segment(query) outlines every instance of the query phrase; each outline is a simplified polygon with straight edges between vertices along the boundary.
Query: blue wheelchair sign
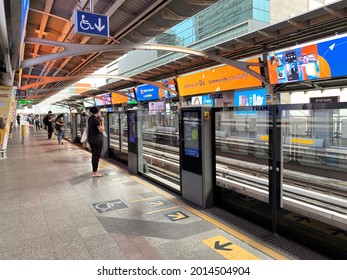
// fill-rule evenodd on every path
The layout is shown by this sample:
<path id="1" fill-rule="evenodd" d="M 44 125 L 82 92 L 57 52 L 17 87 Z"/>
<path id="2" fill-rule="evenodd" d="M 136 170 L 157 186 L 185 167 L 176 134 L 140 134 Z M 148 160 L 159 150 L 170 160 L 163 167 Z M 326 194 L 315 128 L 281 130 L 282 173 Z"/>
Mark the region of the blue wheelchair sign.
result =
<path id="1" fill-rule="evenodd" d="M 91 13 L 77 10 L 75 10 L 74 20 L 75 28 L 75 32 L 78 33 L 82 33 L 88 35 L 98 36 L 109 37 L 109 23 L 108 16 Z"/>

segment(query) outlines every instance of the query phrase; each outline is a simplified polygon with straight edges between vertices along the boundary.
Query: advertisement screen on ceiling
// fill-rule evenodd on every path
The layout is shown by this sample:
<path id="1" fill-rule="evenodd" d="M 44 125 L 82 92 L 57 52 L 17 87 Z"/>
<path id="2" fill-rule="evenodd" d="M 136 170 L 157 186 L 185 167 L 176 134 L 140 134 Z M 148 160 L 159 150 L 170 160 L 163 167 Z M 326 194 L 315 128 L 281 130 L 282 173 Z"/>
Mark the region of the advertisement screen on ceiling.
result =
<path id="1" fill-rule="evenodd" d="M 269 71 L 270 81 L 271 84 L 279 84 L 291 82 L 313 80 L 325 78 L 332 78 L 347 75 L 347 69 L 345 66 L 347 62 L 347 37 L 343 37 L 341 38 L 336 38 L 323 42 L 321 42 L 293 49 L 272 52 L 267 54 L 267 62 Z"/>
<path id="2" fill-rule="evenodd" d="M 135 89 L 133 88 L 128 88 L 126 89 L 125 90 L 126 94 L 128 95 L 128 99 L 127 104 L 137 104 L 137 102 L 135 94 Z"/>
<path id="3" fill-rule="evenodd" d="M 209 105 L 213 106 L 214 104 L 214 100 L 210 98 L 209 99 L 209 95 L 204 95 L 202 96 L 193 96 L 191 99 L 191 105 Z"/>
<path id="4" fill-rule="evenodd" d="M 256 90 L 238 91 L 234 92 L 234 105 L 236 108 L 235 110 L 235 114 L 256 114 L 256 111 L 245 111 L 247 110 L 240 111 L 237 107 L 251 106 L 261 106 L 266 105 L 266 98 L 267 90 L 265 89 L 258 89 Z"/>
<path id="5" fill-rule="evenodd" d="M 129 98 L 125 95 L 126 93 L 124 92 L 124 95 L 114 92 L 112 92 L 111 101 L 112 99 L 112 104 L 117 105 L 115 104 L 120 104 L 127 103 L 128 99 Z"/>
<path id="6" fill-rule="evenodd" d="M 87 98 L 83 100 L 83 105 L 85 108 L 89 108 L 95 106 L 95 102 L 94 98 Z"/>
<path id="7" fill-rule="evenodd" d="M 152 115 L 157 115 L 155 114 L 160 113 L 164 112 L 165 107 L 164 102 L 149 102 L 148 105 L 149 114 Z"/>
<path id="8" fill-rule="evenodd" d="M 241 70 L 228 65 L 224 66 L 215 68 L 185 76 L 181 76 L 177 78 L 177 82 L 180 96 L 195 95 L 200 95 L 206 93 L 211 93 L 235 89 L 239 89 L 256 87 L 260 87 L 262 84 L 262 82 L 256 78 Z M 260 73 L 260 67 L 256 66 L 249 67 L 258 73 Z M 258 63 L 260 61 L 256 58 L 245 61 L 248 62 Z"/>
<path id="9" fill-rule="evenodd" d="M 95 99 L 96 106 L 103 106 L 110 105 L 112 104 L 111 99 L 110 93 L 105 93 L 107 94 L 98 95 Z"/>
<path id="10" fill-rule="evenodd" d="M 136 95 L 137 101 L 143 101 L 158 100 L 159 98 L 159 88 L 156 86 L 148 84 L 143 84 L 145 85 L 138 86 L 136 90 Z"/>
<path id="11" fill-rule="evenodd" d="M 161 83 L 162 83 L 164 87 L 169 88 L 173 90 L 177 91 L 176 84 L 174 79 L 165 79 L 167 80 L 162 80 Z M 160 89 L 163 93 L 164 98 L 168 99 L 169 98 L 173 98 L 177 97 L 177 95 L 165 89 Z"/>

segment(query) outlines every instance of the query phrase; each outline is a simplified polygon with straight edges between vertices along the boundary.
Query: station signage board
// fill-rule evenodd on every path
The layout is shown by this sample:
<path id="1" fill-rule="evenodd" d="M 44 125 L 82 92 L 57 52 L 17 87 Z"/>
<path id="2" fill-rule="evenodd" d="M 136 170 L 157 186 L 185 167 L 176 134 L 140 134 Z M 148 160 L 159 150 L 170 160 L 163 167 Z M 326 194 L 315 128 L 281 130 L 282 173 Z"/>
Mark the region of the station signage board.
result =
<path id="1" fill-rule="evenodd" d="M 159 98 L 159 88 L 156 86 L 148 84 L 143 84 L 145 85 L 138 86 L 136 89 L 136 95 L 137 101 L 141 101 L 158 100 Z"/>
<path id="2" fill-rule="evenodd" d="M 128 99 L 128 97 L 127 97 L 125 92 L 124 91 L 124 95 L 120 94 L 121 93 L 112 92 L 112 104 L 120 104 L 127 103 Z"/>
<path id="3" fill-rule="evenodd" d="M 262 82 L 256 78 L 241 70 L 228 65 L 224 66 L 215 68 L 185 76 L 181 76 L 177 78 L 177 82 L 180 96 L 197 95 L 207 93 L 213 93 L 219 91 L 223 91 L 235 89 L 239 89 L 257 87 L 261 86 Z M 258 73 L 260 73 L 260 67 L 256 66 L 249 67 Z M 254 58 L 246 61 L 247 62 L 253 62 L 257 63 L 259 62 L 258 58 Z"/>
<path id="4" fill-rule="evenodd" d="M 20 99 L 17 101 L 19 104 L 25 105 L 27 104 L 31 104 L 34 102 L 32 100 Z"/>
<path id="5" fill-rule="evenodd" d="M 74 22 L 75 32 L 93 36 L 96 36 L 109 37 L 109 21 L 108 16 L 77 10 L 75 10 L 74 18 Z"/>

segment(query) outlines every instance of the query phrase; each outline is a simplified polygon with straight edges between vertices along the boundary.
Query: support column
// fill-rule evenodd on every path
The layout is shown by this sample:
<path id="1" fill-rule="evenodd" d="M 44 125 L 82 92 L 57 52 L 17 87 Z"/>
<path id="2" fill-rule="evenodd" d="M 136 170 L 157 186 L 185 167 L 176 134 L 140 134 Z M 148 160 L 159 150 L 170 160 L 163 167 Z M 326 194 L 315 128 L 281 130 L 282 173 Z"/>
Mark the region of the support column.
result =
<path id="1" fill-rule="evenodd" d="M 6 153 L 10 127 L 11 123 L 14 119 L 15 108 L 16 106 L 15 102 L 14 89 L 12 86 L 6 86 L 0 85 L 0 103 L 2 103 L 2 106 L 0 106 L 0 159 L 3 159 L 7 157 Z"/>

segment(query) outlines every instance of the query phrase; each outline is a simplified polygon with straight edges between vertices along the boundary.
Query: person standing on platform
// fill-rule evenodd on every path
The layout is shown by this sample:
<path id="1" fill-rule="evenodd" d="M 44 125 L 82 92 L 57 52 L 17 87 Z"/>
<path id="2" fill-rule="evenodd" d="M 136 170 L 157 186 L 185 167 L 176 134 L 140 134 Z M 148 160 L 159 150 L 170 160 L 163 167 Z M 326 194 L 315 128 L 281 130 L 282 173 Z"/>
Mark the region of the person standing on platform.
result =
<path id="1" fill-rule="evenodd" d="M 53 123 L 52 123 L 54 120 L 52 115 L 52 111 L 49 111 L 47 115 L 45 116 L 44 120 L 44 124 L 46 125 L 48 133 L 48 139 L 52 139 L 53 129 Z"/>
<path id="2" fill-rule="evenodd" d="M 16 116 L 18 126 L 20 126 L 21 118 L 19 114 L 17 114 L 17 118 Z"/>
<path id="3" fill-rule="evenodd" d="M 27 121 L 29 125 L 29 129 L 32 130 L 30 129 L 34 129 L 34 121 L 32 115 L 33 114 L 29 114 L 27 117 Z"/>
<path id="4" fill-rule="evenodd" d="M 91 158 L 92 166 L 92 177 L 100 177 L 104 176 L 103 174 L 98 172 L 98 166 L 101 153 L 103 145 L 104 120 L 104 119 L 101 115 L 98 107 L 95 106 L 90 108 L 91 115 L 88 120 L 88 140 L 92 153 L 92 160 Z"/>
<path id="5" fill-rule="evenodd" d="M 63 135 L 65 124 L 63 120 L 63 114 L 62 114 L 58 115 L 58 116 L 55 121 L 55 127 L 57 132 L 58 144 L 61 145 L 59 144 L 63 145 L 63 142 L 61 142 Z"/>
<path id="6" fill-rule="evenodd" d="M 41 129 L 40 124 L 40 122 L 39 115 L 36 115 L 35 118 L 35 123 L 36 131 Z"/>

